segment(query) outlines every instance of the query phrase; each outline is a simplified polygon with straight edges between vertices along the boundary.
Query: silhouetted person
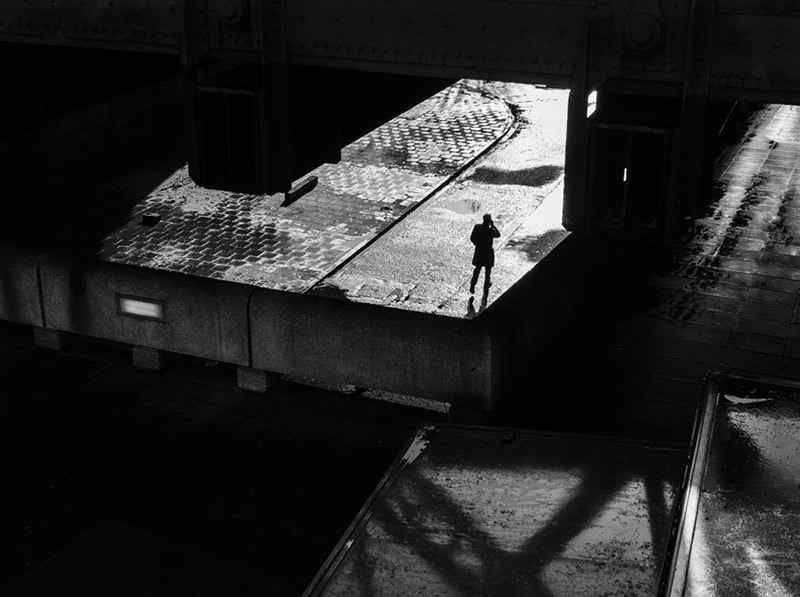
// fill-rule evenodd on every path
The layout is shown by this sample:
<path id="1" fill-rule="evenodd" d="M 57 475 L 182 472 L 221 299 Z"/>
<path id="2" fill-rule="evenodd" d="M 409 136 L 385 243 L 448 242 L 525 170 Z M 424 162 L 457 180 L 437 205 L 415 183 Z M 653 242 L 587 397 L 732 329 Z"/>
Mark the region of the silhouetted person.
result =
<path id="1" fill-rule="evenodd" d="M 476 284 L 482 267 L 485 267 L 484 286 L 484 294 L 488 293 L 488 289 L 491 285 L 491 270 L 494 264 L 494 260 L 493 239 L 499 237 L 500 233 L 495 226 L 490 214 L 483 215 L 483 222 L 474 226 L 470 238 L 471 242 L 475 245 L 475 249 L 472 262 L 474 269 L 470 286 L 470 294 L 474 293 Z"/>

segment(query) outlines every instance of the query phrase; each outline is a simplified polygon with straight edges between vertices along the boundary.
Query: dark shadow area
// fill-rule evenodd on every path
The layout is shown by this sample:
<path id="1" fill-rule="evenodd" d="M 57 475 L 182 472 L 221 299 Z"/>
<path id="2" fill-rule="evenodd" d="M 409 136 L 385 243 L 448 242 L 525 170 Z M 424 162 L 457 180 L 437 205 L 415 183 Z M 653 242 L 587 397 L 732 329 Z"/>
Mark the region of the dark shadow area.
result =
<path id="1" fill-rule="evenodd" d="M 0 175 L 4 181 L 4 216 L 0 224 L 0 243 L 88 256 L 96 254 L 98 240 L 127 220 L 133 205 L 161 182 L 157 178 L 186 163 L 191 148 L 186 145 L 185 100 L 178 57 L 115 51 L 2 43 L 0 47 L 0 62 L 13 86 L 0 99 Z M 449 85 L 453 81 L 445 79 L 296 67 L 289 74 L 290 112 L 290 167 L 296 179 L 326 160 L 339 159 L 326 148 L 318 149 L 321 141 L 346 145 Z M 133 193 L 110 191 L 105 186 L 120 176 L 144 170 Z M 237 148 L 236 169 L 250 163 L 252 150 L 234 143 Z M 249 130 L 253 127 L 242 110 L 235 110 L 235 126 Z M 209 119 L 200 127 L 215 124 Z"/>
<path id="2" fill-rule="evenodd" d="M 90 257 L 96 256 L 102 238 L 128 221 L 136 204 L 151 190 L 155 188 L 185 162 L 180 157 L 181 149 L 176 145 L 174 152 L 163 147 L 135 155 L 115 155 L 106 160 L 99 160 L 92 165 L 84 165 L 73 168 L 68 176 L 44 176 L 16 195 L 6 208 L 6 217 L 0 225 L 0 243 L 42 250 L 52 250 L 74 255 Z M 119 165 L 123 163 L 135 170 L 142 170 L 137 181 L 141 188 L 148 188 L 141 193 L 107 188 L 109 183 L 127 171 Z"/>
<path id="3" fill-rule="evenodd" d="M 306 293 L 311 295 L 334 299 L 349 301 L 346 291 L 339 287 L 334 283 L 328 280 L 323 280 L 307 291 Z"/>
<path id="4" fill-rule="evenodd" d="M 148 557 L 159 557 L 165 548 L 181 557 L 168 559 L 154 569 L 126 560 L 140 545 L 111 536 L 84 550 L 76 573 L 137 590 L 152 582 L 162 589 L 180 581 L 187 583 L 169 594 L 183 594 L 187 586 L 227 568 L 256 578 L 261 594 L 288 597 L 300 594 L 422 417 L 431 418 L 432 412 L 281 381 L 270 391 L 270 399 L 236 389 L 234 368 L 208 365 L 189 358 L 178 370 L 159 375 L 131 369 L 129 348 L 105 346 L 101 360 L 71 351 L 58 354 L 10 344 L 9 324 L 0 325 L 0 392 L 11 399 L 2 401 L 3 464 L 10 490 L 6 502 L 14 515 L 4 529 L 6 544 L 13 547 L 0 572 L 0 593 L 25 575 L 63 559 L 66 548 L 77 559 L 80 537 L 110 521 L 156 537 L 159 543 Z M 63 593 L 63 585 L 52 583 L 41 595 Z M 143 594 L 164 594 L 162 590 L 142 590 Z M 96 569 L 105 563 L 129 565 Z"/>
<path id="5" fill-rule="evenodd" d="M 488 289 L 484 289 L 481 293 L 480 301 L 476 307 L 475 297 L 471 295 L 467 302 L 466 316 L 469 320 L 482 313 L 486 309 L 488 301 L 488 296 L 489 292 Z"/>
<path id="6" fill-rule="evenodd" d="M 338 71 L 340 75 L 342 132 L 343 146 L 350 143 L 409 109 L 455 82 L 453 79 L 350 71 Z"/>
<path id="7" fill-rule="evenodd" d="M 70 47 L 0 42 L 0 66 L 4 75 L 4 93 L 0 95 L 0 138 L 26 131 L 52 120 L 75 112 L 87 106 L 101 103 L 147 85 L 176 76 L 179 71 L 179 62 L 177 57 L 163 55 Z"/>
<path id="8" fill-rule="evenodd" d="M 510 349 L 504 357 L 505 385 L 498 411 L 492 417 L 492 424 L 517 426 L 516 421 L 537 421 L 534 428 L 608 435 L 632 433 L 637 437 L 644 437 L 652 431 L 630 429 L 627 396 L 608 396 L 600 381 L 606 374 L 602 367 L 609 354 L 608 344 L 617 323 L 636 311 L 638 302 L 645 298 L 637 280 L 659 259 L 660 249 L 629 244 L 613 239 L 592 238 L 573 233 L 566 237 L 527 274 L 488 307 L 481 317 L 487 327 L 503 337 Z M 664 438 L 665 429 L 650 437 Z"/>
<path id="9" fill-rule="evenodd" d="M 756 175 L 746 183 L 745 197 L 721 234 L 720 250 L 703 257 L 703 244 L 693 246 L 696 256 L 688 256 L 681 243 L 671 248 L 607 238 L 592 238 L 573 233 L 545 257 L 530 274 L 521 280 L 482 315 L 501 331 L 530 329 L 520 348 L 509 356 L 507 367 L 521 371 L 520 384 L 511 386 L 508 393 L 516 403 L 508 412 L 493 419 L 497 425 L 538 418 L 537 428 L 687 442 L 694 411 L 691 403 L 670 405 L 651 400 L 653 377 L 661 359 L 660 351 L 681 343 L 669 337 L 696 313 L 705 290 L 740 281 L 743 274 L 719 269 L 728 256 L 735 256 L 743 233 L 764 199 L 762 188 L 770 182 Z M 785 233 L 781 215 L 792 211 L 783 206 L 771 226 L 777 240 Z M 514 355 L 527 353 L 537 357 L 517 363 Z M 546 348 L 538 346 L 534 338 L 549 338 Z M 650 282 L 667 274 L 663 287 Z M 626 324 L 630 319 L 643 321 L 640 326 Z M 689 382 L 674 382 L 673 386 L 691 386 Z M 730 143 L 741 143 L 741 138 L 728 137 Z M 675 352 L 675 359 L 692 359 Z M 536 318 L 536 312 L 548 313 L 547 317 Z M 531 315 L 510 317 L 526 311 Z M 733 121 L 726 130 L 735 129 Z"/>
<path id="10" fill-rule="evenodd" d="M 293 66 L 290 70 L 289 87 L 291 99 L 289 121 L 291 140 L 291 177 L 296 180 L 323 163 L 338 162 L 338 156 L 332 156 L 338 148 L 330 147 L 329 155 L 322 151 L 324 144 L 336 142 L 342 148 L 389 121 L 453 83 L 452 79 Z"/>
<path id="11" fill-rule="evenodd" d="M 504 185 L 517 185 L 535 187 L 544 186 L 557 180 L 563 172 L 563 167 L 554 165 L 547 165 L 518 170 L 506 170 L 490 167 L 479 166 L 470 177 L 470 179 L 480 183 Z"/>
<path id="12" fill-rule="evenodd" d="M 0 127 L 0 168 L 4 182 L 4 216 L 0 222 L 0 243 L 91 256 L 95 255 L 98 241 L 126 220 L 139 196 L 113 196 L 103 188 L 110 180 L 143 167 L 174 168 L 183 161 L 184 130 L 179 79 L 180 65 L 178 57 L 75 48 L 2 44 L 0 65 L 23 70 L 14 81 L 15 86 L 0 99 L 0 118 L 15 124 Z M 143 181 L 150 190 L 162 180 Z"/>

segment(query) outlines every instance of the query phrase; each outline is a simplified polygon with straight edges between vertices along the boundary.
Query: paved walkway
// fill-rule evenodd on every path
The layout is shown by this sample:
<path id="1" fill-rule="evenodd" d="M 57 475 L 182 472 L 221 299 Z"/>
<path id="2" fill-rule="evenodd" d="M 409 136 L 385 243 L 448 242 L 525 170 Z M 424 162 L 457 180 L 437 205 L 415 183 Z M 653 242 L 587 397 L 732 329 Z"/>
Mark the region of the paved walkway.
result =
<path id="1" fill-rule="evenodd" d="M 139 172 L 111 186 L 107 192 L 141 197 L 129 223 L 105 238 L 99 257 L 104 260 L 231 281 L 293 292 L 305 292 L 423 201 L 469 163 L 499 140 L 515 122 L 511 111 L 504 101 L 480 88 L 476 82 L 460 81 L 344 148 L 339 164 L 325 165 L 312 172 L 320 181 L 314 190 L 283 208 L 283 194 L 258 196 L 203 189 L 192 182 L 185 167 L 170 173 Z M 143 214 L 160 215 L 161 221 L 151 226 L 141 224 Z M 149 186 L 154 177 L 164 180 L 154 189 Z"/>

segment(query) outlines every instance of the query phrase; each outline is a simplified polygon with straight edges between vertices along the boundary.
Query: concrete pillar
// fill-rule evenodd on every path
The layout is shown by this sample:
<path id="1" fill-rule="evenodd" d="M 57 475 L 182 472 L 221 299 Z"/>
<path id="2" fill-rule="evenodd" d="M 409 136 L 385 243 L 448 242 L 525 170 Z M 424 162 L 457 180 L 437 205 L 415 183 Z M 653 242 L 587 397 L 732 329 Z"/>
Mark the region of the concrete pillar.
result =
<path id="1" fill-rule="evenodd" d="M 564 182 L 564 199 L 562 221 L 565 228 L 571 231 L 583 231 L 586 227 L 586 182 L 588 174 L 589 128 L 587 116 L 587 103 L 588 99 L 585 86 L 576 81 L 570 90 L 568 105 Z"/>
<path id="2" fill-rule="evenodd" d="M 704 170 L 710 169 L 713 165 L 709 160 L 707 141 L 707 126 L 708 96 L 696 94 L 684 96 L 677 146 L 678 155 L 673 164 L 675 187 L 675 198 L 676 212 L 673 217 L 675 229 L 670 236 L 679 238 L 682 234 L 686 233 L 697 214 L 698 208 L 704 195 L 708 193 L 711 179 Z"/>
<path id="3" fill-rule="evenodd" d="M 245 391 L 262 394 L 266 393 L 275 382 L 280 378 L 279 374 L 249 367 L 239 366 L 237 369 L 237 384 L 239 388 Z"/>
<path id="4" fill-rule="evenodd" d="M 164 352 L 160 350 L 146 347 L 136 346 L 132 346 L 132 362 L 134 367 L 141 369 L 158 372 L 163 371 L 165 364 Z"/>
<path id="5" fill-rule="evenodd" d="M 570 87 L 568 102 L 564 181 L 564 196 L 562 224 L 569 231 L 585 231 L 586 191 L 586 183 L 588 168 L 589 125 L 587 111 L 590 91 L 587 72 L 589 60 L 588 48 L 590 44 L 590 31 L 587 25 L 584 38 L 583 56 L 576 68 Z"/>
<path id="6" fill-rule="evenodd" d="M 66 338 L 65 333 L 57 330 L 39 327 L 33 327 L 34 340 L 34 344 L 36 347 L 59 351 L 63 350 L 66 346 Z"/>
<path id="7" fill-rule="evenodd" d="M 711 178 L 704 174 L 704 170 L 712 167 L 706 146 L 708 109 L 713 45 L 707 41 L 714 38 L 716 15 L 716 2 L 691 2 L 690 15 L 686 38 L 685 63 L 681 118 L 677 147 L 678 155 L 674 165 L 676 199 L 676 212 L 673 218 L 675 230 L 670 236 L 675 237 L 691 230 L 692 220 L 696 217 L 700 201 L 704 193 L 704 185 L 711 182 Z"/>

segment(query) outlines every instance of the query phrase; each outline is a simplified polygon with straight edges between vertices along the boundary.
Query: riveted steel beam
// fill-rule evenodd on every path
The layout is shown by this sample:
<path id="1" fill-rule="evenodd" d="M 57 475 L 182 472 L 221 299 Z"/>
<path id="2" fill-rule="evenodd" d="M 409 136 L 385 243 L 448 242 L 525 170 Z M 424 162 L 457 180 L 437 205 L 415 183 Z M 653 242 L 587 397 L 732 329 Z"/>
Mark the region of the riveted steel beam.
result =
<path id="1" fill-rule="evenodd" d="M 621 91 L 680 97 L 684 93 L 687 64 L 700 55 L 708 70 L 708 97 L 751 98 L 760 101 L 800 101 L 800 73 L 796 68 L 796 57 L 800 52 L 800 2 L 793 0 L 576 0 L 461 0 L 457 3 L 416 0 L 284 0 L 280 11 L 273 10 L 274 0 L 3 0 L 0 4 L 0 41 L 64 45 L 180 54 L 187 46 L 263 64 L 265 47 L 271 56 L 267 62 L 450 77 L 478 77 L 572 85 L 589 48 L 585 76 L 589 89 L 607 85 Z M 712 21 L 704 27 L 715 35 L 693 30 L 700 22 L 691 16 L 699 11 Z M 186 3 L 203 12 L 204 18 L 184 19 Z"/>
<path id="2" fill-rule="evenodd" d="M 175 54 L 180 52 L 181 21 L 180 16 L 180 0 L 3 0 L 0 4 L 0 41 L 89 47 Z"/>
<path id="3" fill-rule="evenodd" d="M 285 31 L 290 62 L 340 65 L 358 69 L 411 71 L 439 76 L 458 77 L 478 75 L 499 79 L 542 77 L 569 80 L 583 57 L 585 24 L 596 3 L 587 1 L 539 2 L 501 2 L 482 0 L 463 0 L 454 7 L 451 3 L 385 2 L 346 0 L 331 3 L 312 0 L 287 1 Z"/>
<path id="4" fill-rule="evenodd" d="M 797 102 L 800 98 L 800 72 L 797 67 L 797 57 L 800 53 L 800 6 L 791 6 L 787 3 L 769 2 L 758 4 L 759 11 L 726 12 L 722 11 L 723 6 L 741 5 L 730 1 L 720 3 L 714 24 L 715 30 L 710 77 L 711 94 L 725 97 L 748 98 L 758 101 L 786 101 Z M 768 12 L 769 7 L 780 5 L 774 12 Z"/>
<path id="5" fill-rule="evenodd" d="M 689 2 L 667 2 L 656 0 L 628 0 L 606 7 L 606 29 L 595 37 L 592 55 L 594 64 L 594 71 L 602 71 L 604 77 L 625 88 L 633 89 L 644 86 L 654 88 L 675 86 L 675 92 L 683 80 L 683 65 L 688 29 Z"/>

